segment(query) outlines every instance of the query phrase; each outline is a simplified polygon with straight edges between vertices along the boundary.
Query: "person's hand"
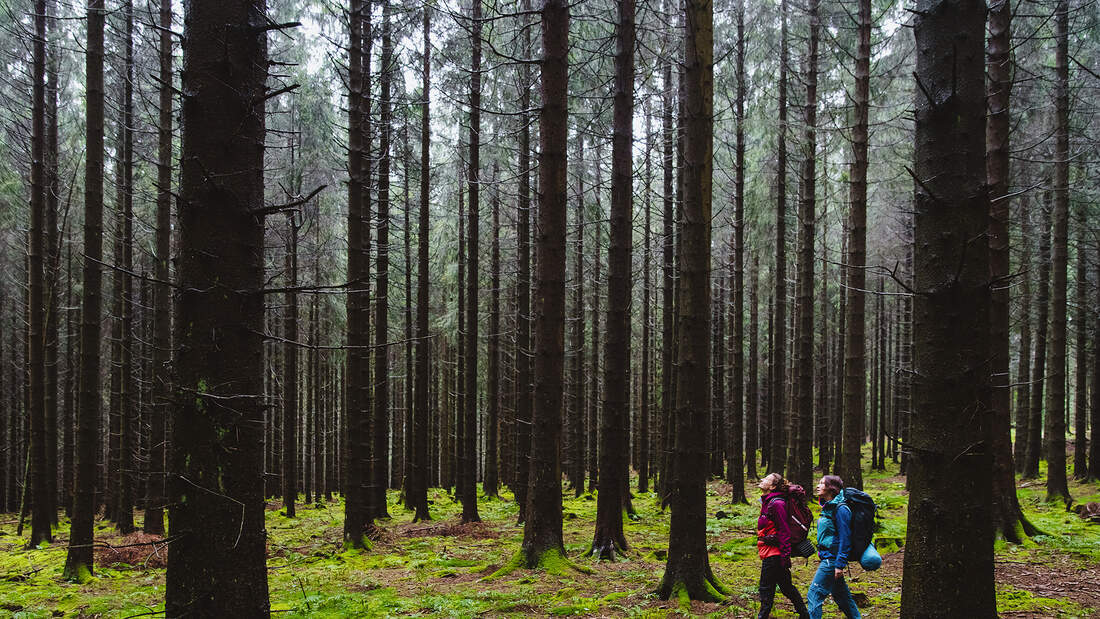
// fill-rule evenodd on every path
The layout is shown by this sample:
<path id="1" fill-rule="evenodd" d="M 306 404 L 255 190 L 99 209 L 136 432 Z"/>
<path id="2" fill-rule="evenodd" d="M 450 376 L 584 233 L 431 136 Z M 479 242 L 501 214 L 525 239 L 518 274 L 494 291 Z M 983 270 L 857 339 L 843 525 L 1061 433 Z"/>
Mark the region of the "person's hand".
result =
<path id="1" fill-rule="evenodd" d="M 765 545 L 773 547 L 780 547 L 780 541 L 777 535 L 771 534 L 763 537 L 763 541 Z"/>
<path id="2" fill-rule="evenodd" d="M 834 578 L 838 580 L 843 579 L 844 573 L 845 572 L 841 569 L 834 569 Z"/>

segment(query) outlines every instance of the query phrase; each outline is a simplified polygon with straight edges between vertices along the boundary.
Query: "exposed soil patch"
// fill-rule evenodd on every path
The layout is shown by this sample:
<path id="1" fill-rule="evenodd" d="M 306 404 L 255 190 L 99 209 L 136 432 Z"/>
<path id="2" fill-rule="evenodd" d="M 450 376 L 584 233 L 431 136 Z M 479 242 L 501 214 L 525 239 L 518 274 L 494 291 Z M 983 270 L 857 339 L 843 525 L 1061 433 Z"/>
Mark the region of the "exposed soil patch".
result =
<path id="1" fill-rule="evenodd" d="M 97 546 L 94 551 L 94 564 L 101 567 L 107 567 L 118 564 L 125 564 L 143 569 L 152 568 L 167 568 L 168 544 L 162 536 L 149 534 L 139 531 L 111 541 L 97 540 Z"/>
<path id="2" fill-rule="evenodd" d="M 451 522 L 425 526 L 423 523 L 418 523 L 400 526 L 394 531 L 395 535 L 408 538 L 415 537 L 463 537 L 477 539 L 498 539 L 502 534 L 486 522 L 455 523 Z"/>
<path id="3" fill-rule="evenodd" d="M 1067 556 L 1052 555 L 1041 560 L 1009 561 L 997 561 L 995 566 L 996 582 L 1008 584 L 1037 596 L 1052 598 L 1066 598 L 1082 606 L 1098 610 L 1092 612 L 1091 617 L 1100 618 L 1100 571 L 1093 567 L 1081 568 Z M 1019 617 L 1042 616 L 1037 614 L 1018 613 L 1011 616 Z"/>

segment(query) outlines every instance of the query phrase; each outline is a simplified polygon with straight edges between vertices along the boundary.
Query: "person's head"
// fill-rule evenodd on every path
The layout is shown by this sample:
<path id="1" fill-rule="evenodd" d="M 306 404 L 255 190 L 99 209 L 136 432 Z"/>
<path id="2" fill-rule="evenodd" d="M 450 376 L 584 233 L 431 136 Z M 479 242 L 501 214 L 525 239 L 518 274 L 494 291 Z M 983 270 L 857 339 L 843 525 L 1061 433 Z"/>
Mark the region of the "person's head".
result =
<path id="1" fill-rule="evenodd" d="M 789 487 L 789 483 L 781 474 L 773 472 L 761 479 L 757 487 L 765 493 L 776 492 L 785 492 Z"/>
<path id="2" fill-rule="evenodd" d="M 825 475 L 819 481 L 816 488 L 816 495 L 824 501 L 829 501 L 836 497 L 844 487 L 843 479 L 836 475 Z"/>

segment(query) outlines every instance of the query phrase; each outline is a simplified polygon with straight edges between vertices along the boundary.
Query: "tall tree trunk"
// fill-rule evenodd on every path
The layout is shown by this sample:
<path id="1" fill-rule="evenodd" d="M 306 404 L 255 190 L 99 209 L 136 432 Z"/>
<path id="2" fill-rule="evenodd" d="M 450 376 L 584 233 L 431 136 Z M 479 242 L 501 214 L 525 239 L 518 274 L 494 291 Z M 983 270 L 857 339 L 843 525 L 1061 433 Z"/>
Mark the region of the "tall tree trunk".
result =
<path id="1" fill-rule="evenodd" d="M 1075 220 L 1077 220 L 1075 237 L 1076 255 L 1075 300 L 1076 309 L 1074 322 L 1076 357 L 1076 370 L 1074 403 L 1075 437 L 1074 446 L 1073 475 L 1076 480 L 1085 480 L 1088 475 L 1088 450 L 1086 438 L 1088 415 L 1087 408 L 1089 349 L 1087 334 L 1089 329 L 1086 304 L 1087 300 L 1087 256 L 1085 239 L 1086 215 L 1083 201 L 1078 201 Z"/>
<path id="2" fill-rule="evenodd" d="M 832 455 L 832 436 L 834 432 L 830 426 L 835 414 L 829 402 L 829 396 L 832 392 L 830 372 L 832 363 L 830 357 L 832 328 L 830 324 L 831 306 L 829 300 L 829 280 L 830 274 L 827 241 L 824 231 L 820 236 L 820 246 L 821 284 L 817 292 L 819 296 L 817 302 L 821 319 L 820 328 L 821 338 L 815 349 L 815 378 L 814 383 L 815 395 L 813 428 L 814 444 L 818 450 L 818 463 L 816 467 L 824 473 L 830 470 Z M 827 202 L 823 207 L 821 217 L 824 226 L 827 231 L 826 216 L 828 211 Z M 823 158 L 828 159 L 827 149 Z"/>
<path id="3" fill-rule="evenodd" d="M 1068 19 L 1068 0 L 1058 0 L 1055 10 L 1056 64 L 1055 96 L 1056 100 L 1054 194 L 1051 300 L 1052 304 L 1051 337 L 1047 372 L 1045 376 L 1047 380 L 1045 415 L 1045 453 L 1047 461 L 1047 501 L 1060 500 L 1070 503 L 1066 468 L 1065 421 L 1066 405 L 1065 401 L 1067 352 L 1067 282 L 1068 260 L 1069 148 Z"/>
<path id="4" fill-rule="evenodd" d="M 137 416 L 135 385 L 133 377 L 133 348 L 135 344 L 133 336 L 133 280 L 129 274 L 133 271 L 133 74 L 133 4 L 128 0 L 124 3 L 125 33 L 124 44 L 125 50 L 120 134 L 123 138 L 120 147 L 122 177 L 116 181 L 119 186 L 119 220 L 115 223 L 121 230 L 121 248 L 116 250 L 116 256 L 122 256 L 119 264 L 123 270 L 115 280 L 121 289 L 115 293 L 119 303 L 119 376 L 120 386 L 117 477 L 113 480 L 117 489 L 114 518 L 121 534 L 128 534 L 134 530 L 133 507 L 133 440 L 135 423 Z"/>
<path id="5" fill-rule="evenodd" d="M 778 107 L 778 154 L 777 161 L 775 237 L 776 241 L 775 258 L 774 332 L 771 365 L 772 402 L 769 427 L 770 443 L 767 465 L 769 471 L 782 473 L 786 458 L 784 430 L 787 422 L 785 395 L 786 375 L 787 314 L 786 231 L 787 148 L 786 144 L 787 124 L 787 75 L 788 53 L 787 0 L 780 0 L 781 29 Z"/>
<path id="6" fill-rule="evenodd" d="M 58 422 L 60 278 L 60 232 L 58 224 L 60 189 L 58 146 L 58 76 L 60 61 L 60 48 L 55 35 L 57 6 L 53 1 L 47 3 L 47 21 L 48 39 L 46 77 L 44 178 L 45 234 L 45 344 L 44 356 L 45 374 L 44 412 L 45 416 L 47 508 L 51 526 L 57 526 L 58 475 L 63 466 L 58 459 Z"/>
<path id="7" fill-rule="evenodd" d="M 398 482 L 403 491 L 406 509 L 415 509 L 408 495 L 408 481 L 413 464 L 414 450 L 413 416 L 415 375 L 413 355 L 413 307 L 411 233 L 411 220 L 410 182 L 412 163 L 412 156 L 408 134 L 408 116 L 406 114 L 402 129 L 403 155 L 403 224 L 405 293 L 404 298 L 404 353 L 405 375 L 402 381 L 404 389 L 402 408 L 402 419 L 404 428 L 403 441 L 403 462 Z"/>
<path id="8" fill-rule="evenodd" d="M 73 294 L 75 276 L 72 261 L 72 242 L 68 240 L 66 255 L 66 338 L 65 404 L 62 413 L 62 453 L 60 458 L 63 463 L 61 495 L 62 506 L 67 516 L 71 519 L 73 499 L 75 464 L 75 439 L 76 399 L 79 386 L 79 308 L 74 301 Z M 0 470 L 0 505 L 4 505 L 4 473 Z M 147 513 L 154 508 L 151 501 L 146 507 Z M 0 434 L 4 431 L 3 423 L 0 423 Z M 3 383 L 3 374 L 0 370 L 0 383 Z M 151 469 L 163 472 L 163 465 L 158 469 Z M 0 367 L 3 367 L 4 360 L 0 359 Z M 4 405 L 0 397 L 0 406 Z M 157 533 L 163 534 L 163 528 Z"/>
<path id="9" fill-rule="evenodd" d="M 574 244 L 574 280 L 573 307 L 570 334 L 570 347 L 573 351 L 572 360 L 572 378 L 570 386 L 570 398 L 567 404 L 565 422 L 569 430 L 565 436 L 566 454 L 563 464 L 576 496 L 580 496 L 584 491 L 586 466 L 585 459 L 587 451 L 586 435 L 584 431 L 586 410 L 585 401 L 587 397 L 585 363 L 584 266 L 584 193 L 586 168 L 584 160 L 584 136 L 578 136 L 576 143 L 576 182 L 577 200 L 575 214 L 576 240 Z"/>
<path id="10" fill-rule="evenodd" d="M 322 346 L 323 318 L 319 295 L 312 295 L 311 304 L 311 313 L 315 316 L 310 328 L 314 332 L 313 340 L 315 348 L 311 350 L 313 383 L 312 404 L 313 426 L 311 431 L 313 462 L 313 497 L 315 504 L 320 504 L 322 500 L 321 495 L 325 485 L 323 439 L 325 432 L 324 390 L 327 382 L 323 373 L 324 368 Z M 313 282 L 320 282 L 319 256 L 314 256 Z M 320 226 L 315 224 L 315 251 L 320 253 Z"/>
<path id="11" fill-rule="evenodd" d="M 2 289 L 0 289 L 0 395 L 0 423 L 0 450 L 4 451 L 0 457 L 0 509 L 7 511 L 8 506 L 7 499 L 10 489 L 9 482 L 9 474 L 14 464 L 12 454 L 14 450 L 15 442 L 11 427 L 16 417 L 14 407 L 9 408 L 9 400 L 6 394 L 10 394 L 6 380 L 7 373 L 5 369 L 14 366 L 14 360 L 8 361 L 7 349 L 4 345 L 4 329 L 3 312 L 5 308 L 5 297 Z"/>
<path id="12" fill-rule="evenodd" d="M 467 248 L 468 252 L 466 290 L 465 373 L 463 377 L 465 397 L 463 412 L 464 443 L 463 448 L 462 484 L 458 491 L 462 502 L 462 522 L 480 522 L 477 506 L 476 480 L 477 474 L 476 448 L 477 444 L 478 374 L 478 323 L 480 168 L 481 54 L 482 37 L 481 0 L 472 0 L 471 31 L 472 52 L 469 96 L 470 106 L 469 157 L 468 178 L 469 196 Z"/>
<path id="13" fill-rule="evenodd" d="M 459 181 L 458 236 L 457 311 L 456 357 L 454 435 L 454 460 L 452 464 L 455 490 L 454 499 L 461 500 L 464 484 L 464 471 L 466 464 L 464 459 L 465 441 L 464 429 L 465 423 L 465 401 L 467 397 L 465 386 L 465 378 L 466 314 L 465 310 L 467 299 L 465 282 L 468 251 L 467 246 L 465 194 L 466 185 Z M 459 168 L 457 178 L 461 178 L 464 171 L 465 152 L 460 147 Z"/>
<path id="14" fill-rule="evenodd" d="M 1035 331 L 1034 356 L 1034 364 L 1031 375 L 1031 395 L 1027 433 L 1027 448 L 1025 465 L 1021 476 L 1027 479 L 1033 479 L 1039 477 L 1039 466 L 1042 453 L 1043 409 L 1043 399 L 1046 375 L 1048 320 L 1050 305 L 1050 281 L 1051 259 L 1050 241 L 1053 209 L 1049 203 L 1050 195 L 1048 191 L 1043 200 L 1044 204 L 1039 233 L 1038 276 L 1036 283 L 1038 287 L 1036 302 L 1038 306 Z"/>
<path id="15" fill-rule="evenodd" d="M 1091 393 L 1092 397 L 1090 404 L 1090 423 L 1091 431 L 1089 443 L 1088 481 L 1095 481 L 1100 480 L 1100 435 L 1098 431 L 1100 427 L 1100 343 L 1097 343 L 1097 337 L 1100 337 L 1100 312 L 1095 312 L 1096 319 L 1093 325 L 1093 341 L 1092 380 L 1093 388 Z M 1097 282 L 1100 283 L 1100 245 L 1097 250 Z M 1099 284 L 1096 291 L 1100 294 L 1100 286 Z"/>
<path id="16" fill-rule="evenodd" d="M 498 496 L 499 480 L 499 455 L 500 407 L 502 397 L 500 383 L 501 370 L 500 335 L 500 250 L 499 227 L 500 193 L 499 188 L 494 191 L 491 203 L 492 217 L 492 235 L 490 265 L 490 276 L 491 280 L 487 370 L 487 391 L 486 448 L 484 456 L 484 470 L 483 491 L 485 495 L 494 497 Z M 493 177 L 494 185 L 499 182 L 498 164 L 494 160 Z"/>
<path id="17" fill-rule="evenodd" d="M 725 452 L 730 440 L 725 428 L 726 414 L 725 404 L 726 397 L 727 353 L 733 354 L 726 346 L 726 316 L 732 305 L 732 300 L 728 300 L 726 294 L 727 288 L 731 286 L 732 277 L 727 278 L 721 269 L 715 269 L 712 286 L 711 371 L 709 417 L 709 441 L 707 447 L 709 454 L 708 475 L 719 479 L 725 476 L 724 462 Z M 733 267 L 733 234 L 731 230 L 724 259 L 728 271 Z"/>
<path id="18" fill-rule="evenodd" d="M 303 485 L 304 495 L 303 500 L 306 505 L 315 501 L 316 493 L 316 479 L 314 475 L 314 463 L 318 460 L 315 448 L 317 409 L 316 410 L 317 386 L 316 347 L 318 343 L 316 302 L 317 295 L 312 295 L 306 314 L 306 346 L 303 352 L 303 385 L 301 393 L 302 429 L 302 439 L 304 456 L 302 464 L 304 481 Z M 295 196 L 300 193 L 298 189 L 294 189 Z M 319 230 L 316 225 L 313 230 Z M 319 281 L 315 276 L 314 281 Z"/>
<path id="19" fill-rule="evenodd" d="M 203 615 L 265 617 L 269 614 L 262 484 L 262 418 L 263 220 L 253 213 L 264 207 L 264 106 L 268 61 L 266 28 L 254 28 L 266 11 L 264 0 L 232 3 L 194 3 L 187 6 L 183 72 L 182 145 L 179 209 L 179 302 L 177 374 L 183 394 L 172 422 L 172 471 L 176 472 L 169 487 L 171 535 L 176 539 L 168 558 L 165 610 L 168 617 Z"/>
<path id="20" fill-rule="evenodd" d="M 392 4 L 387 0 L 383 4 L 382 49 L 380 64 L 380 138 L 378 158 L 377 235 L 375 313 L 375 336 L 373 390 L 373 415 L 372 419 L 373 445 L 372 451 L 373 505 L 375 518 L 388 518 L 386 492 L 389 485 L 390 391 L 388 329 L 389 256 L 390 180 L 392 117 L 391 87 L 393 68 L 393 53 L 390 18 Z"/>
<path id="21" fill-rule="evenodd" d="M 991 409 L 991 423 L 993 463 L 993 491 L 992 516 L 996 533 L 1012 543 L 1022 543 L 1024 536 L 1034 534 L 1035 530 L 1024 516 L 1017 497 L 1011 438 L 1010 309 L 1009 285 L 1010 269 L 1009 222 L 1010 216 L 1009 181 L 1010 177 L 1009 137 L 1010 133 L 1010 97 L 1012 84 L 1011 49 L 1011 6 L 1008 0 L 998 0 L 988 11 L 987 75 L 986 175 L 990 209 L 988 240 L 989 244 L 990 276 L 992 281 L 990 311 Z"/>
<path id="22" fill-rule="evenodd" d="M 1027 209 L 1025 200 L 1021 200 L 1020 214 L 1021 245 L 1019 270 L 1021 274 L 1020 281 L 1019 319 L 1020 329 L 1016 385 L 1017 383 L 1015 418 L 1015 438 L 1013 449 L 1014 468 L 1016 473 L 1022 473 L 1027 459 L 1027 447 L 1029 434 L 1028 425 L 1030 417 L 1031 383 L 1030 377 L 1032 332 L 1031 313 L 1033 302 L 1031 291 L 1031 237 L 1030 214 Z"/>
<path id="23" fill-rule="evenodd" d="M 153 385 L 154 400 L 150 412 L 150 477 L 148 481 L 147 505 L 144 516 L 143 528 L 146 533 L 164 535 L 163 506 L 165 502 L 166 429 L 165 422 L 169 413 L 172 389 L 171 380 L 171 319 L 170 315 L 171 291 L 168 284 L 170 274 L 171 240 L 173 106 L 172 84 L 173 80 L 171 27 L 172 17 L 171 0 L 161 0 L 159 9 L 159 57 L 157 181 L 155 249 L 154 277 L 157 281 L 154 292 Z"/>
<path id="24" fill-rule="evenodd" d="M 975 239 L 983 239 L 988 226 L 988 196 L 974 189 L 984 184 L 984 73 L 983 60 L 985 4 L 973 0 L 951 3 L 920 0 L 915 19 L 917 95 L 914 164 L 915 193 L 914 260 L 914 374 L 921 378 L 913 384 L 914 411 L 908 444 L 910 500 L 901 605 L 901 618 L 926 617 L 931 609 L 950 609 L 953 616 L 996 617 L 990 505 L 992 494 L 989 412 L 990 397 L 989 318 L 990 297 L 988 252 L 974 249 Z"/>
<path id="25" fill-rule="evenodd" d="M 745 152 L 744 119 L 745 79 L 744 0 L 739 0 L 736 6 L 737 22 L 737 57 L 736 64 L 737 86 L 735 118 L 735 174 L 733 226 L 733 254 L 730 266 L 732 302 L 729 309 L 731 340 L 729 344 L 731 372 L 730 383 L 730 397 L 731 403 L 727 457 L 729 462 L 727 479 L 731 485 L 731 502 L 735 503 L 747 503 L 744 486 L 745 452 L 743 434 L 745 414 L 744 395 L 744 242 L 745 212 L 744 208 Z"/>
<path id="26" fill-rule="evenodd" d="M 687 0 L 685 10 L 685 143 L 683 197 L 683 236 L 679 285 L 680 289 L 676 416 L 675 463 L 670 488 L 671 517 L 668 558 L 665 572 L 657 593 L 662 600 L 675 595 L 696 600 L 715 601 L 722 599 L 724 592 L 710 568 L 706 540 L 706 452 L 709 362 L 710 298 L 709 274 L 710 270 L 713 116 L 713 9 L 709 1 Z"/>
<path id="27" fill-rule="evenodd" d="M 849 299 L 849 286 L 848 269 L 842 267 L 839 271 L 839 298 L 837 334 L 834 358 L 834 374 L 832 387 L 835 395 L 835 407 L 831 425 L 831 438 L 834 460 L 839 468 L 844 458 L 843 440 L 844 390 L 844 384 L 846 379 L 845 360 L 845 352 L 847 333 L 847 311 Z M 841 249 L 839 259 L 842 264 L 846 264 L 849 259 L 850 224 L 843 226 Z"/>
<path id="28" fill-rule="evenodd" d="M 652 291 L 651 287 L 652 239 L 651 227 L 652 219 L 651 209 L 652 187 L 652 161 L 651 154 L 655 147 L 652 130 L 650 99 L 646 97 L 644 114 L 646 126 L 644 165 L 644 203 L 642 289 L 642 351 L 641 356 L 640 399 L 638 413 L 638 458 L 636 467 L 638 472 L 638 492 L 643 493 L 649 492 L 651 451 L 650 446 L 651 435 L 650 424 L 652 389 L 650 377 L 652 365 L 652 352 L 651 305 Z"/>
<path id="29" fill-rule="evenodd" d="M 105 13 L 103 0 L 90 0 L 87 12 L 87 34 L 85 78 L 86 100 L 85 105 L 86 146 L 84 187 L 85 203 L 83 242 L 83 286 L 81 320 L 79 402 L 77 414 L 73 510 L 64 575 L 66 579 L 83 583 L 93 574 L 93 527 L 96 510 L 95 493 L 97 482 L 97 455 L 100 449 L 100 415 L 101 411 L 99 342 L 102 311 L 102 273 L 99 267 L 103 257 L 102 238 L 103 232 L 104 110 L 104 29 Z"/>
<path id="30" fill-rule="evenodd" d="M 517 219 L 517 246 L 518 256 L 516 330 L 517 371 L 516 450 L 514 493 L 519 512 L 518 521 L 524 522 L 526 515 L 530 470 L 532 408 L 531 337 L 530 291 L 531 287 L 530 236 L 530 117 L 527 111 L 530 106 L 531 79 L 529 65 L 524 63 L 520 69 L 520 94 L 521 124 L 519 142 L 518 171 L 519 177 Z M 523 25 L 523 48 L 525 54 L 530 55 L 531 38 L 526 15 L 522 19 Z M 530 12 L 530 0 L 523 0 L 522 5 L 524 12 Z"/>
<path id="31" fill-rule="evenodd" d="M 600 444 L 600 424 L 602 405 L 601 399 L 600 370 L 601 357 L 600 348 L 601 337 L 600 328 L 602 244 L 601 227 L 604 212 L 600 199 L 603 187 L 602 180 L 602 150 L 600 141 L 595 140 L 595 154 L 594 205 L 597 216 L 592 223 L 594 230 L 594 252 L 592 264 L 593 277 L 590 326 L 591 332 L 591 355 L 590 372 L 591 380 L 588 381 L 587 414 L 585 438 L 587 439 L 588 491 L 593 493 L 597 488 L 601 466 L 599 458 Z M 583 277 L 586 272 L 582 272 L 578 277 Z"/>
<path id="32" fill-rule="evenodd" d="M 429 336 L 429 310 L 430 300 L 429 277 L 430 193 L 430 155 L 431 133 L 430 127 L 431 7 L 426 5 L 423 10 L 423 41 L 421 101 L 422 111 L 421 120 L 420 203 L 418 215 L 417 255 L 416 350 L 415 392 L 409 430 L 412 435 L 413 453 L 411 454 L 409 484 L 406 491 L 408 505 L 414 509 L 414 522 L 431 519 L 427 501 L 428 473 L 429 377 L 432 348 Z"/>
<path id="33" fill-rule="evenodd" d="M 662 319 L 661 338 L 662 342 L 661 359 L 661 404 L 659 430 L 659 473 L 657 489 L 662 505 L 667 498 L 672 469 L 671 444 L 673 418 L 672 413 L 674 404 L 671 397 L 674 374 L 674 289 L 675 285 L 674 244 L 674 226 L 673 151 L 674 135 L 672 103 L 671 59 L 664 64 L 662 79 L 662 160 L 663 164 L 662 193 L 662 298 L 661 309 Z"/>
<path id="34" fill-rule="evenodd" d="M 860 456 L 862 440 L 862 423 L 865 412 L 866 361 L 865 350 L 866 264 L 868 139 L 868 128 L 871 38 L 871 0 L 858 0 L 858 33 L 859 43 L 856 57 L 854 102 L 855 118 L 851 139 L 853 159 L 850 168 L 849 199 L 849 242 L 847 259 L 848 295 L 845 320 L 845 335 L 843 411 L 841 433 L 843 461 L 838 461 L 839 475 L 844 478 L 846 484 L 861 488 L 863 484 Z"/>
<path id="35" fill-rule="evenodd" d="M 792 420 L 791 451 L 787 469 L 790 480 L 809 488 L 812 484 L 813 409 L 814 401 L 814 311 L 815 274 L 816 180 L 816 145 L 818 41 L 820 26 L 818 11 L 820 0 L 810 0 L 808 10 L 810 30 L 805 78 L 806 98 L 804 112 L 803 159 L 801 163 L 799 230 L 799 250 L 797 296 L 798 343 L 796 380 L 798 399 L 795 405 L 796 414 Z"/>
<path id="36" fill-rule="evenodd" d="M 286 214 L 286 243 L 284 268 L 286 273 L 288 291 L 285 296 L 286 307 L 284 311 L 283 324 L 285 342 L 283 346 L 283 395 L 282 426 L 282 488 L 283 506 L 287 517 L 294 518 L 298 492 L 298 353 L 297 343 L 299 336 L 297 295 L 294 289 L 297 287 L 297 235 L 298 229 L 293 211 Z"/>
<path id="37" fill-rule="evenodd" d="M 365 179 L 363 172 L 369 168 L 364 153 L 370 148 L 366 124 L 369 108 L 370 5 L 360 0 L 351 0 L 349 10 L 349 61 L 348 240 L 347 277 L 350 285 L 347 300 L 347 365 L 345 377 L 345 442 L 343 470 L 345 497 L 344 543 L 355 548 L 366 547 L 365 535 L 372 526 L 373 515 L 370 511 L 370 497 L 367 492 L 370 475 L 369 459 L 370 441 L 369 328 L 369 192 L 369 176 Z"/>
<path id="38" fill-rule="evenodd" d="M 566 228 L 568 51 L 570 14 L 568 4 L 563 0 L 546 0 L 541 9 L 543 55 L 540 64 L 543 108 L 540 116 L 539 183 L 542 197 L 538 211 L 536 261 L 538 293 L 535 300 L 534 401 L 532 431 L 531 454 L 530 477 L 523 541 L 519 558 L 525 566 L 553 565 L 564 557 L 562 521 L 561 469 L 558 455 L 561 433 L 564 352 Z"/>
<path id="39" fill-rule="evenodd" d="M 611 189 L 608 262 L 608 306 L 606 316 L 606 340 L 604 363 L 604 397 L 600 427 L 600 472 L 595 532 L 591 552 L 593 556 L 609 560 L 628 548 L 623 529 L 623 506 L 628 490 L 628 479 L 623 476 L 628 471 L 629 437 L 626 427 L 630 409 L 630 385 L 633 207 L 633 157 L 635 0 L 619 0 L 616 33 L 615 74 L 613 89 L 613 123 Z"/>
<path id="40" fill-rule="evenodd" d="M 746 473 L 749 479 L 758 478 L 757 469 L 758 417 L 760 410 L 761 394 L 762 390 L 759 383 L 759 348 L 758 344 L 759 332 L 759 254 L 754 251 L 752 266 L 750 274 L 749 317 L 748 381 L 747 404 L 744 427 L 745 433 L 744 457 L 746 466 Z"/>
<path id="41" fill-rule="evenodd" d="M 30 226 L 28 259 L 29 269 L 29 340 L 28 344 L 30 445 L 29 474 L 30 494 L 33 494 L 31 536 L 27 543 L 27 548 L 36 548 L 40 543 L 52 541 L 50 509 L 53 503 L 49 494 L 50 487 L 46 477 L 54 473 L 48 469 L 46 426 L 45 307 L 44 273 L 46 211 L 45 144 L 46 0 L 36 0 L 35 8 L 33 45 L 31 175 Z"/>
<path id="42" fill-rule="evenodd" d="M 879 297 L 877 301 L 878 309 L 877 313 L 878 349 L 877 359 L 874 361 L 877 378 L 874 382 L 877 387 L 877 396 L 871 403 L 872 429 L 871 435 L 873 448 L 872 469 L 885 470 L 883 434 L 885 419 L 885 405 L 888 396 L 887 361 L 890 352 L 889 345 L 889 330 L 886 317 L 885 288 L 884 277 L 880 275 L 878 285 Z"/>

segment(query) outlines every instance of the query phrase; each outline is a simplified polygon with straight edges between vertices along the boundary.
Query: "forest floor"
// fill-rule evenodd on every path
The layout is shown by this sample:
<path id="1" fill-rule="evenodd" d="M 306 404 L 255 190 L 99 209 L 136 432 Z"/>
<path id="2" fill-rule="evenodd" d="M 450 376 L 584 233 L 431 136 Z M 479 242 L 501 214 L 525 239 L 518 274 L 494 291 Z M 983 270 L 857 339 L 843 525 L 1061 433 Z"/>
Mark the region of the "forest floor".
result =
<path id="1" fill-rule="evenodd" d="M 514 556 L 523 535 L 510 494 L 478 501 L 482 523 L 459 525 L 460 506 L 443 490 L 430 490 L 433 521 L 416 523 L 391 492 L 389 510 L 393 519 L 381 522 L 384 532 L 369 551 L 344 551 L 342 544 L 342 501 L 298 506 L 298 518 L 287 520 L 276 502 L 268 502 L 269 576 L 272 611 L 283 617 L 361 617 L 416 616 L 446 617 L 611 616 L 648 617 L 687 616 L 756 617 L 759 565 L 755 545 L 755 523 L 760 504 L 730 506 L 728 485 L 716 481 L 709 484 L 707 530 L 712 568 L 732 594 L 726 605 L 695 603 L 688 609 L 652 596 L 663 572 L 669 520 L 651 492 L 634 496 L 638 519 L 626 521 L 626 535 L 632 549 L 625 561 L 597 563 L 585 556 L 592 535 L 596 502 L 591 494 L 565 496 L 565 545 L 572 560 L 593 570 L 591 574 L 574 571 L 560 575 L 520 570 L 492 582 L 483 579 Z M 115 617 L 150 616 L 162 609 L 165 579 L 163 547 L 152 553 L 149 546 L 97 551 L 96 578 L 81 586 L 61 579 L 69 523 L 63 521 L 51 546 L 25 551 L 26 537 L 17 537 L 15 515 L 0 515 L 0 617 Z M 996 548 L 997 599 L 1001 617 L 1100 617 L 1100 526 L 1085 522 L 1059 504 L 1045 504 L 1043 480 L 1019 483 L 1019 496 L 1028 517 L 1046 533 L 1019 546 L 998 541 Z M 883 509 L 883 529 L 875 536 L 885 560 L 881 569 L 872 573 L 853 566 L 848 580 L 865 617 L 897 617 L 899 610 L 907 494 L 895 464 L 886 472 L 865 473 L 865 486 Z M 140 534 L 119 537 L 109 522 L 97 521 L 96 540 L 117 546 L 147 539 Z M 795 584 L 805 593 L 817 563 L 796 558 L 793 570 Z M 1078 502 L 1100 501 L 1100 485 L 1071 483 L 1071 492 Z M 790 604 L 779 595 L 773 617 L 794 617 Z M 826 603 L 826 617 L 840 617 L 832 601 Z M 755 498 L 755 487 L 746 481 L 746 490 Z M 729 517 L 715 518 L 720 509 Z"/>

